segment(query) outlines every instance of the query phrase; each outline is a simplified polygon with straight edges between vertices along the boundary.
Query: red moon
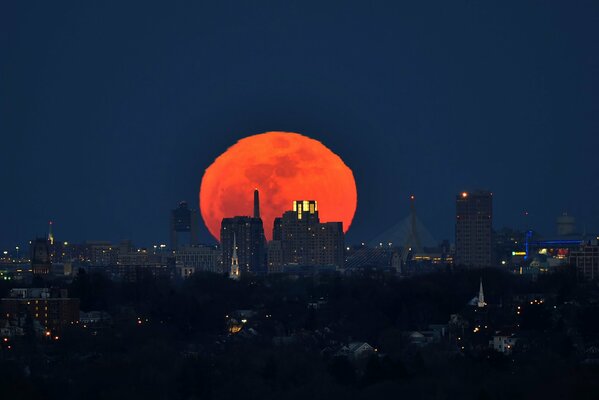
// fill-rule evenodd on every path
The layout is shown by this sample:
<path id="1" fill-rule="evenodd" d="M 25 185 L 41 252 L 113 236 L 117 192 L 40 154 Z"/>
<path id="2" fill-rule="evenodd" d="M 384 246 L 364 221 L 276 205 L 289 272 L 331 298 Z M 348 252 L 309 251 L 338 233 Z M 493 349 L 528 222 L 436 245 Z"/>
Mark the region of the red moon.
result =
<path id="1" fill-rule="evenodd" d="M 357 205 L 357 189 L 352 171 L 340 158 L 320 142 L 297 133 L 285 132 L 266 132 L 241 139 L 222 154 L 207 168 L 202 179 L 199 197 L 201 213 L 205 223 L 211 234 L 219 241 L 221 221 L 224 217 L 249 216 L 253 214 L 253 191 L 257 188 L 260 193 L 260 210 L 263 221 L 266 238 L 271 241 L 274 218 L 292 209 L 292 200 L 317 200 L 320 222 L 342 221 L 345 232 L 350 227 Z"/>

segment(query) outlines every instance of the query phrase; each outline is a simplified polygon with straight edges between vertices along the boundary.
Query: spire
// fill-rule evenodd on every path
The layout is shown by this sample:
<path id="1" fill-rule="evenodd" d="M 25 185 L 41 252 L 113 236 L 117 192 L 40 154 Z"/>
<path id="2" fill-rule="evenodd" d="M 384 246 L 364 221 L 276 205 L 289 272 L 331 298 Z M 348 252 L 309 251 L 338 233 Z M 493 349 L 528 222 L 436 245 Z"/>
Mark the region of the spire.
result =
<path id="1" fill-rule="evenodd" d="M 486 304 L 484 298 L 484 293 L 483 289 L 482 278 L 480 280 L 479 292 L 478 299 L 478 307 L 481 308 L 486 306 Z"/>
<path id="2" fill-rule="evenodd" d="M 52 230 L 53 221 L 49 221 L 48 234 L 48 241 L 52 246 L 54 243 L 54 238 Z"/>
<path id="3" fill-rule="evenodd" d="M 253 217 L 256 218 L 260 218 L 260 211 L 259 196 L 259 192 L 257 188 L 254 191 L 254 210 Z"/>
<path id="4" fill-rule="evenodd" d="M 236 238 L 236 234 L 234 232 L 233 252 L 232 250 L 231 264 L 229 274 L 229 278 L 234 280 L 238 280 L 240 278 L 239 263 L 237 252 Z"/>

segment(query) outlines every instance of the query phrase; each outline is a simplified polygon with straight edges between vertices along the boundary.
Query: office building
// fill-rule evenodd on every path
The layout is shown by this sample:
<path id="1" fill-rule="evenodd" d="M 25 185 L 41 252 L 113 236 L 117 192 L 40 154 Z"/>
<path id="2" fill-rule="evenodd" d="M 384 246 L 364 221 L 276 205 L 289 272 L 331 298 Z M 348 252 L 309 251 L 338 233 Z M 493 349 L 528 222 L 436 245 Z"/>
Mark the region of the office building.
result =
<path id="1" fill-rule="evenodd" d="M 280 221 L 275 220 L 273 237 L 280 235 L 276 231 L 280 228 L 282 265 L 290 264 L 312 266 L 334 266 L 338 268 L 343 268 L 344 262 L 344 238 L 342 222 L 333 222 L 321 223 L 319 219 L 317 202 L 313 200 L 299 200 L 293 202 L 293 209 L 284 213 Z"/>
<path id="2" fill-rule="evenodd" d="M 189 245 L 187 246 L 180 246 L 175 253 L 175 259 L 178 265 L 180 265 L 188 269 L 193 269 L 194 272 L 206 272 L 221 273 L 221 251 L 216 246 L 194 245 Z"/>
<path id="3" fill-rule="evenodd" d="M 456 248 L 455 263 L 469 268 L 479 268 L 490 267 L 492 263 L 492 193 L 485 191 L 479 191 L 475 192 L 464 192 L 457 195 L 456 200 Z"/>
<path id="4" fill-rule="evenodd" d="M 199 215 L 197 210 L 193 210 L 189 208 L 187 202 L 182 201 L 177 208 L 171 211 L 170 226 L 170 244 L 172 250 L 176 250 L 180 245 L 194 245 L 198 243 L 198 239 Z"/>
<path id="5" fill-rule="evenodd" d="M 39 238 L 34 240 L 31 244 L 31 261 L 32 271 L 34 275 L 48 275 L 51 271 L 51 261 L 50 248 L 48 240 L 44 238 Z"/>

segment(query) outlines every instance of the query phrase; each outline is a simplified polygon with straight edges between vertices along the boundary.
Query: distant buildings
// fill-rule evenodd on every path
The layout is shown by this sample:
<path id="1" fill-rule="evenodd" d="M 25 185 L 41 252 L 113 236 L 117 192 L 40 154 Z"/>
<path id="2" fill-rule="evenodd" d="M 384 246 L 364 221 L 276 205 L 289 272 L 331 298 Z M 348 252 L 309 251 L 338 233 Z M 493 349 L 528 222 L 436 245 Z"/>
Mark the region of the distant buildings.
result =
<path id="1" fill-rule="evenodd" d="M 351 274 L 359 274 L 368 271 L 384 271 L 401 274 L 402 270 L 401 248 L 395 247 L 386 247 L 382 246 L 372 247 L 364 245 L 365 246 L 354 246 L 346 248 L 344 267 L 346 273 Z"/>
<path id="2" fill-rule="evenodd" d="M 222 253 L 223 272 L 229 273 L 229 268 L 231 264 L 235 246 L 241 275 L 249 273 L 260 274 L 266 272 L 266 242 L 262 220 L 259 215 L 259 199 L 256 189 L 254 199 L 254 216 L 237 216 L 230 218 L 224 218 L 221 223 L 221 233 L 220 238 Z"/>
<path id="3" fill-rule="evenodd" d="M 118 258 L 116 263 L 110 266 L 112 276 L 118 280 L 133 283 L 137 282 L 146 277 L 169 279 L 173 279 L 177 271 L 175 258 L 172 254 L 160 253 L 153 253 L 149 252 L 145 249 L 139 249 L 136 251 L 124 252 L 118 254 Z"/>
<path id="4" fill-rule="evenodd" d="M 217 273 L 221 272 L 221 251 L 216 246 L 196 245 L 189 245 L 187 246 L 181 246 L 176 250 L 175 255 L 176 263 L 189 271 L 198 272 L 212 272 Z"/>
<path id="5" fill-rule="evenodd" d="M 199 215 L 197 210 L 193 210 L 189 208 L 187 202 L 182 201 L 177 208 L 171 211 L 170 226 L 170 240 L 171 249 L 175 250 L 182 244 L 193 245 L 198 243 L 198 231 Z M 187 236 L 185 241 L 183 236 L 183 235 Z"/>
<path id="6" fill-rule="evenodd" d="M 490 267 L 492 263 L 492 193 L 484 191 L 479 191 L 475 192 L 464 192 L 456 196 L 456 249 L 455 264 L 462 265 L 471 268 L 479 268 Z"/>
<path id="7" fill-rule="evenodd" d="M 599 246 L 598 242 L 599 238 L 598 238 L 580 246 L 579 248 L 570 252 L 570 262 L 576 269 L 577 275 L 579 279 L 588 280 L 594 280 L 599 279 Z"/>

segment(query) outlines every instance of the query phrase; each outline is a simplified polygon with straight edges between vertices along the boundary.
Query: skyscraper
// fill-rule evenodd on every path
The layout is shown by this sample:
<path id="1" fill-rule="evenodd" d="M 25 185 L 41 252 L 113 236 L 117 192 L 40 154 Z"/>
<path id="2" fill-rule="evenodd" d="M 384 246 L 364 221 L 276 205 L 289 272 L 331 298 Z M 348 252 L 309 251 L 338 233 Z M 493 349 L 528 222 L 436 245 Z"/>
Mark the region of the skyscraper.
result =
<path id="1" fill-rule="evenodd" d="M 181 244 L 188 245 L 194 245 L 198 243 L 198 228 L 199 218 L 198 211 L 189 208 L 187 202 L 182 201 L 177 208 L 171 211 L 170 226 L 170 233 L 171 249 L 176 250 Z M 187 240 L 182 241 L 180 235 L 184 234 L 188 235 Z"/>
<path id="2" fill-rule="evenodd" d="M 477 191 L 475 192 L 465 192 L 461 193 L 456 196 L 456 265 L 462 265 L 471 268 L 482 268 L 492 266 L 492 193 L 485 191 Z"/>
<path id="3" fill-rule="evenodd" d="M 333 222 L 321 223 L 319 219 L 317 202 L 313 200 L 299 200 L 293 202 L 293 209 L 284 213 L 280 221 L 275 219 L 273 238 L 280 235 L 282 258 L 283 264 L 295 264 L 309 266 L 335 266 L 342 269 L 344 260 L 344 238 L 342 222 Z"/>
<path id="4" fill-rule="evenodd" d="M 222 218 L 220 240 L 221 243 L 224 272 L 230 272 L 228 267 L 231 262 L 233 255 L 233 249 L 236 248 L 240 273 L 242 274 L 251 273 L 258 274 L 266 272 L 266 242 L 262 220 L 259 216 L 259 196 L 257 190 L 254 193 L 254 216 L 237 216 L 229 218 Z"/>
<path id="5" fill-rule="evenodd" d="M 31 261 L 32 271 L 34 275 L 48 275 L 51 271 L 51 263 L 49 243 L 47 239 L 43 238 L 37 238 L 32 242 L 31 247 Z"/>

